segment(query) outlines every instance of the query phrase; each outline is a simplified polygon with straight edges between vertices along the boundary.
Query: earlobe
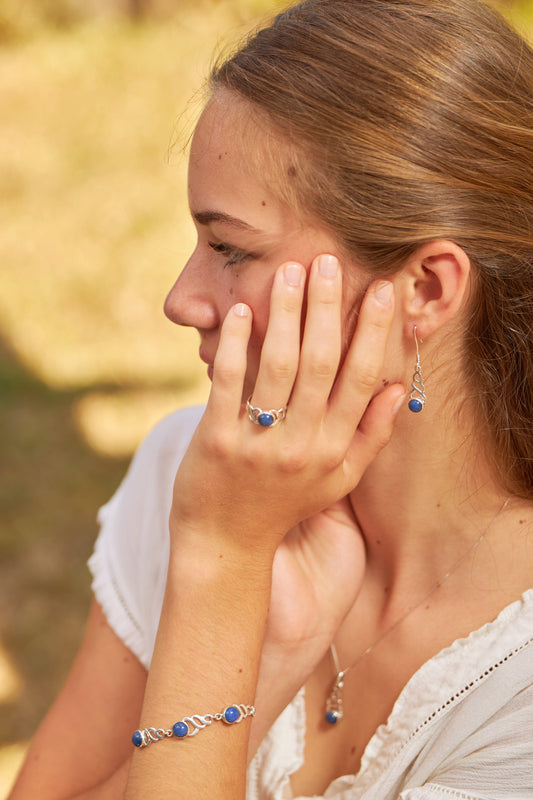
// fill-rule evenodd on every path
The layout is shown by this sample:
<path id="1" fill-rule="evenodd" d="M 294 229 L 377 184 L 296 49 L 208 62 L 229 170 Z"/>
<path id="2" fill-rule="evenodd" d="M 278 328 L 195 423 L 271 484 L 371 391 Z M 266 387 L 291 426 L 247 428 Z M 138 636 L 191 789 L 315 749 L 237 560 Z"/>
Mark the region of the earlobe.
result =
<path id="1" fill-rule="evenodd" d="M 402 308 L 410 336 L 416 323 L 419 337 L 425 338 L 453 318 L 461 309 L 466 298 L 470 281 L 471 267 L 470 260 L 464 250 L 453 242 L 446 240 L 436 240 L 419 248 L 406 265 L 403 271 L 404 285 Z"/>

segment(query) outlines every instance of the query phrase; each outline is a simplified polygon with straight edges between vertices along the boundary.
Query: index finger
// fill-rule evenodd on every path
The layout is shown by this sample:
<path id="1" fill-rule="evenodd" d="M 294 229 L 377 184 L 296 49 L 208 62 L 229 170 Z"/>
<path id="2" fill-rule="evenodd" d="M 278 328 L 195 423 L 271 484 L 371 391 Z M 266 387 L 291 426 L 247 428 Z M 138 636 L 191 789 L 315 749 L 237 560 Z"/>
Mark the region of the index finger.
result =
<path id="1" fill-rule="evenodd" d="M 363 299 L 359 313 L 357 327 L 332 393 L 330 405 L 330 412 L 340 423 L 347 428 L 346 433 L 354 432 L 364 412 L 374 393 L 383 368 L 386 347 L 394 315 L 394 287 L 390 281 L 379 280 L 371 284 Z"/>
<path id="2" fill-rule="evenodd" d="M 252 323 L 252 312 L 249 306 L 244 303 L 238 303 L 230 309 L 222 324 L 219 342 L 214 361 L 212 385 L 206 410 L 206 414 L 212 414 L 215 418 L 223 419 L 227 422 L 238 419 L 241 411 L 243 386 L 247 365 L 247 347 L 250 336 Z"/>

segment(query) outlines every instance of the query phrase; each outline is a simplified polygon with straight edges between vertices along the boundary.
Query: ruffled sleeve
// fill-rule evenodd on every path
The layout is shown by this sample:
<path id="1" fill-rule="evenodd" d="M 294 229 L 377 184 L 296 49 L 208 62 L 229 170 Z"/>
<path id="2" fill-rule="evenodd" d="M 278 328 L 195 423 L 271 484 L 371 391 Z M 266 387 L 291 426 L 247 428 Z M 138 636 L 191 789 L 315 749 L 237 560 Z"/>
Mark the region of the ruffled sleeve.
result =
<path id="1" fill-rule="evenodd" d="M 248 769 L 246 800 L 285 800 L 292 797 L 290 786 L 290 776 L 300 768 L 304 760 L 305 728 L 305 702 L 304 689 L 302 689 L 280 715 L 261 744 Z"/>
<path id="2" fill-rule="evenodd" d="M 121 485 L 108 503 L 99 510 L 98 517 L 101 529 L 88 565 L 93 577 L 92 589 L 112 629 L 148 670 L 150 665 L 163 601 L 169 557 L 168 521 L 176 472 L 203 412 L 203 407 L 196 407 L 175 412 L 159 423 L 140 446 Z"/>

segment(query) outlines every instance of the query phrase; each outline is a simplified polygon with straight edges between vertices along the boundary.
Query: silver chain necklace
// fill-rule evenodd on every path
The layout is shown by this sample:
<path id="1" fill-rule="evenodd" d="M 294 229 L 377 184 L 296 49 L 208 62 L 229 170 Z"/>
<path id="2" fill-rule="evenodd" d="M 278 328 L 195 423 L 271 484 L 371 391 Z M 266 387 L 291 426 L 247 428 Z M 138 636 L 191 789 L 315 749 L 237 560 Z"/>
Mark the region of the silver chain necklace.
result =
<path id="1" fill-rule="evenodd" d="M 341 669 L 335 645 L 331 643 L 330 650 L 334 665 L 336 676 L 331 690 L 326 702 L 325 721 L 333 725 L 343 719 L 343 703 L 342 692 L 346 674 L 375 649 L 379 643 L 402 623 L 432 595 L 434 591 L 442 585 L 458 568 L 465 559 L 477 549 L 499 516 L 508 506 L 510 498 L 507 498 L 490 522 L 470 548 L 460 557 L 438 581 L 434 583 L 425 595 L 415 604 L 409 607 L 403 614 L 346 668 Z"/>

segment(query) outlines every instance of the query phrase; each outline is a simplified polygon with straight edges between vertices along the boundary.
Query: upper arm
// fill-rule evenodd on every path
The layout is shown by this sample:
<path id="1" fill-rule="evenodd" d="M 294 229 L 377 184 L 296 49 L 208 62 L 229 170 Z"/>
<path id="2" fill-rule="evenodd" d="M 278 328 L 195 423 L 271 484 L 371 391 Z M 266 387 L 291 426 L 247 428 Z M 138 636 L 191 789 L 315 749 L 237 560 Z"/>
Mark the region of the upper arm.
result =
<path id="1" fill-rule="evenodd" d="M 146 670 L 111 629 L 99 605 L 93 600 L 86 632 L 80 649 L 66 683 L 32 741 L 27 758 L 12 794 L 9 800 L 26 800 L 37 797 L 41 800 L 64 800 L 99 784 L 115 772 L 128 758 L 131 752 L 131 734 L 137 728 L 146 684 Z"/>

